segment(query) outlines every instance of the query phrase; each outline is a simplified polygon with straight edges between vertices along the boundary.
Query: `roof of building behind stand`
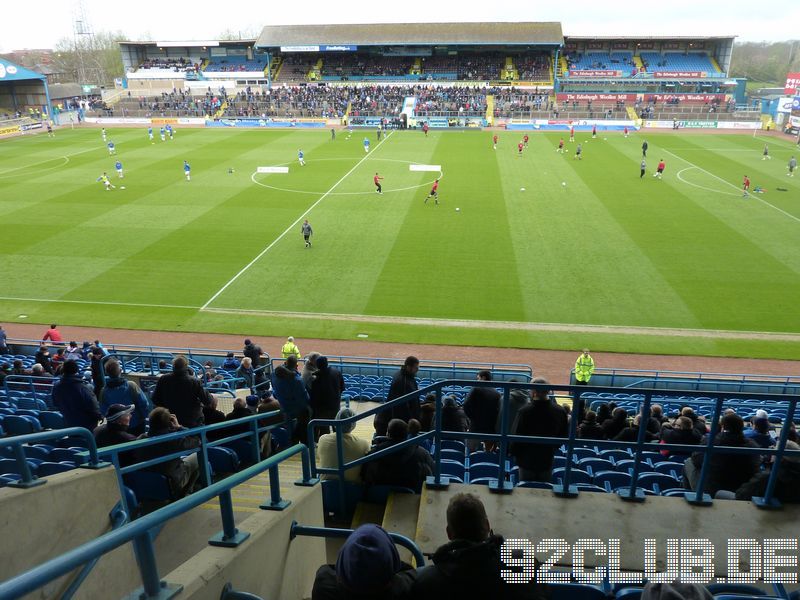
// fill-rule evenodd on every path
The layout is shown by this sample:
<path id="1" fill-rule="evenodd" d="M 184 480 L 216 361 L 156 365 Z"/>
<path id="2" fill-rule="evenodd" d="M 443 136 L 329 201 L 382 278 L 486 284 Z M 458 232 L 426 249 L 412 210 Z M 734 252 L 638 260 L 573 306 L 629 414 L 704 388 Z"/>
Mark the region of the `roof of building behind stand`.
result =
<path id="1" fill-rule="evenodd" d="M 471 45 L 490 44 L 513 45 L 563 45 L 563 36 L 561 22 L 527 22 L 523 23 L 496 22 L 492 23 L 434 23 L 388 24 L 319 25 L 265 26 L 255 46 L 267 47 L 345 45 L 368 46 L 393 44 L 402 45 L 464 44 Z"/>

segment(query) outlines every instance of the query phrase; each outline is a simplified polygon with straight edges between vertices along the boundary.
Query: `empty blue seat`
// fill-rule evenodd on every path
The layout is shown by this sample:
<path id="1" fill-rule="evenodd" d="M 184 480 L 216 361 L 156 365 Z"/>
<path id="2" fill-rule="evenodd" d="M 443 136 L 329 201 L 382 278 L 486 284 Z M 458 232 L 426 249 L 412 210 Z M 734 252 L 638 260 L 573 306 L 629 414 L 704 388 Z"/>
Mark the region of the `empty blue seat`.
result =
<path id="1" fill-rule="evenodd" d="M 59 462 L 68 461 L 78 463 L 83 461 L 78 450 L 67 448 L 55 448 L 48 454 L 48 460 L 54 462 Z"/>
<path id="2" fill-rule="evenodd" d="M 124 482 L 135 494 L 140 501 L 169 501 L 174 499 L 167 477 L 162 474 L 149 471 L 136 471 L 123 476 Z"/>
<path id="3" fill-rule="evenodd" d="M 44 461 L 48 460 L 49 453 L 51 452 L 41 447 L 33 446 L 23 446 L 23 451 L 26 457 L 30 459 L 31 458 L 40 459 Z"/>
<path id="4" fill-rule="evenodd" d="M 497 479 L 499 474 L 499 465 L 496 463 L 490 463 L 482 462 L 482 463 L 469 464 L 469 472 L 470 482 L 477 478 L 483 478 L 485 477 Z"/>
<path id="5" fill-rule="evenodd" d="M 441 469 L 440 473 L 449 477 L 458 477 L 463 481 L 465 477 L 465 465 L 457 461 L 445 460 L 441 460 Z"/>
<path id="6" fill-rule="evenodd" d="M 62 429 L 66 427 L 66 424 L 62 415 L 60 412 L 50 411 L 42 411 L 39 415 L 39 419 L 40 423 L 44 429 Z"/>
<path id="7" fill-rule="evenodd" d="M 38 420 L 33 417 L 25 415 L 21 416 L 13 415 L 7 415 L 3 421 L 3 428 L 9 436 L 24 435 L 41 431 L 41 426 Z"/>
<path id="8" fill-rule="evenodd" d="M 469 455 L 469 460 L 470 464 L 477 463 L 490 463 L 499 464 L 499 454 L 483 451 L 477 451 L 479 452 L 474 452 Z"/>
<path id="9" fill-rule="evenodd" d="M 669 475 L 653 472 L 646 472 L 640 474 L 637 480 L 637 486 L 658 493 L 662 490 L 672 489 L 680 485 L 680 481 Z"/>
<path id="10" fill-rule="evenodd" d="M 523 481 L 521 481 L 516 484 L 516 487 L 526 488 L 543 489 L 552 489 L 554 484 L 547 482 Z"/>
<path id="11" fill-rule="evenodd" d="M 683 471 L 684 464 L 682 463 L 670 461 L 665 461 L 654 465 L 654 471 L 660 473 L 670 475 L 679 478 Z"/>
<path id="12" fill-rule="evenodd" d="M 580 483 L 576 484 L 578 491 L 606 493 L 606 489 L 593 484 Z"/>
<path id="13" fill-rule="evenodd" d="M 630 453 L 626 450 L 616 449 L 610 449 L 608 450 L 601 450 L 598 455 L 601 458 L 615 462 L 622 460 L 630 460 L 632 457 Z"/>
<path id="14" fill-rule="evenodd" d="M 462 459 L 466 454 L 466 446 L 464 442 L 458 440 L 446 439 L 441 441 L 441 447 L 443 451 L 444 449 L 460 451 L 462 454 Z"/>
<path id="15" fill-rule="evenodd" d="M 571 485 L 580 483 L 591 484 L 592 482 L 592 477 L 588 472 L 574 468 L 570 470 L 570 478 L 569 482 Z M 562 484 L 562 480 L 565 469 L 562 468 L 558 469 L 554 469 L 552 473 L 552 483 Z"/>
<path id="16" fill-rule="evenodd" d="M 631 480 L 631 474 L 615 471 L 602 471 L 594 474 L 593 479 L 594 484 L 605 488 L 607 491 L 612 492 L 624 487 L 629 487 Z"/>
<path id="17" fill-rule="evenodd" d="M 586 458 L 579 461 L 578 465 L 581 469 L 586 470 L 592 473 L 611 470 L 614 470 L 614 464 L 609 460 L 597 458 Z"/>
<path id="18" fill-rule="evenodd" d="M 44 477 L 76 469 L 77 468 L 75 464 L 68 462 L 44 462 L 39 465 L 37 473 L 39 477 Z"/>
<path id="19" fill-rule="evenodd" d="M 562 584 L 548 584 L 551 600 L 606 600 L 605 592 L 598 586 L 583 584 L 564 583 Z"/>
<path id="20" fill-rule="evenodd" d="M 451 449 L 447 449 L 443 447 L 440 452 L 441 459 L 453 460 L 464 464 L 465 458 L 465 454 L 463 450 Z"/>
<path id="21" fill-rule="evenodd" d="M 225 447 L 207 447 L 208 460 L 214 474 L 224 474 L 235 473 L 238 469 L 240 462 L 236 452 L 233 449 Z"/>
<path id="22" fill-rule="evenodd" d="M 470 478 L 469 484 L 478 485 L 488 485 L 493 482 L 497 482 L 497 476 L 493 477 L 481 477 L 474 479 Z"/>
<path id="23" fill-rule="evenodd" d="M 0 473 L 7 474 L 16 474 L 21 475 L 21 468 L 15 459 L 7 458 L 3 459 L 0 459 Z M 28 467 L 34 476 L 37 472 L 37 463 L 31 460 L 27 460 Z"/>
<path id="24" fill-rule="evenodd" d="M 589 458 L 597 458 L 598 455 L 595 448 L 575 447 L 572 451 L 574 456 L 577 456 L 579 460 Z"/>
<path id="25" fill-rule="evenodd" d="M 743 584 L 711 583 L 706 585 L 708 591 L 715 595 L 719 594 L 759 596 L 765 596 L 768 594 L 761 589 L 755 586 Z"/>

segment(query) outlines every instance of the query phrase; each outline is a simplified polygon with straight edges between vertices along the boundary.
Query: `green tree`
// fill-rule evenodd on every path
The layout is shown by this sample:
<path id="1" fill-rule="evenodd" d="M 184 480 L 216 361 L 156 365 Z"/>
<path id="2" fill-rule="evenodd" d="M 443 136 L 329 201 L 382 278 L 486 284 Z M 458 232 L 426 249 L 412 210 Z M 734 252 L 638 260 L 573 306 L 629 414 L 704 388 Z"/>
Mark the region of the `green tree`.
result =
<path id="1" fill-rule="evenodd" d="M 123 75 L 123 65 L 119 45 L 119 41 L 123 41 L 127 38 L 120 32 L 100 32 L 91 36 L 80 36 L 73 38 L 63 38 L 56 43 L 54 58 L 54 63 L 65 72 L 71 75 L 74 81 L 80 84 L 111 85 L 115 78 Z"/>
<path id="2" fill-rule="evenodd" d="M 762 42 L 747 42 L 735 44 L 730 72 L 732 77 L 742 77 L 779 86 L 783 84 L 787 73 L 792 72 L 800 72 L 800 40 L 770 43 Z"/>

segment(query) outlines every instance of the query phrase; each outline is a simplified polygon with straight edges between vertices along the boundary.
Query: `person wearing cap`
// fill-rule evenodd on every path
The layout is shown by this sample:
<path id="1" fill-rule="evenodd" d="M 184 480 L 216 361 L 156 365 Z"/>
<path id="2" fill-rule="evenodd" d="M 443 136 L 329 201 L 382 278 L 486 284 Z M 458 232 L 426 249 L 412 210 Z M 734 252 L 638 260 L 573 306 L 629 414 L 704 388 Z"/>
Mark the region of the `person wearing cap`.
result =
<path id="1" fill-rule="evenodd" d="M 368 440 L 359 437 L 354 434 L 355 422 L 339 425 L 342 435 L 343 458 L 346 463 L 362 458 L 369 452 L 370 444 Z M 327 433 L 320 436 L 317 445 L 317 463 L 320 468 L 338 468 L 339 464 L 337 450 L 336 433 Z M 361 465 L 345 471 L 345 481 L 360 483 Z M 355 412 L 349 408 L 342 408 L 335 416 L 336 420 L 344 420 L 355 416 Z M 321 474 L 321 479 L 338 479 L 338 474 Z"/>
<path id="2" fill-rule="evenodd" d="M 105 422 L 94 429 L 94 437 L 98 447 L 110 446 L 134 441 L 137 437 L 128 431 L 132 415 L 135 409 L 134 405 L 113 404 L 108 409 Z M 124 466 L 133 462 L 132 453 L 122 453 L 120 456 L 121 465 Z"/>
<path id="3" fill-rule="evenodd" d="M 744 432 L 744 437 L 752 440 L 762 448 L 769 448 L 775 446 L 775 438 L 771 435 L 771 431 L 768 414 L 764 409 L 758 409 L 752 419 L 752 427 L 746 428 Z"/>
<path id="4" fill-rule="evenodd" d="M 294 356 L 298 359 L 302 358 L 301 357 L 301 353 L 292 336 L 289 336 L 286 343 L 282 347 L 281 353 L 284 360 L 290 356 Z"/>
<path id="5" fill-rule="evenodd" d="M 255 384 L 258 385 L 264 382 L 266 378 L 264 374 L 264 370 L 259 368 L 264 364 L 262 360 L 263 351 L 259 345 L 253 343 L 250 339 L 246 339 L 243 351 L 243 355 L 250 358 L 252 362 L 252 366 L 255 372 Z"/>
<path id="6" fill-rule="evenodd" d="M 133 411 L 129 418 L 129 429 L 132 434 L 137 435 L 144 433 L 147 416 L 152 408 L 149 401 L 144 393 L 135 382 L 127 380 L 122 376 L 121 367 L 118 361 L 114 359 L 109 359 L 104 366 L 107 377 L 106 385 L 100 392 L 100 410 L 108 419 L 108 414 L 112 405 L 132 406 Z"/>
<path id="7" fill-rule="evenodd" d="M 506 583 L 501 575 L 501 548 L 504 541 L 503 537 L 493 533 L 483 504 L 476 494 L 458 493 L 450 499 L 446 512 L 446 532 L 449 542 L 438 548 L 431 559 L 433 563 L 418 570 L 418 576 L 413 585 L 410 596 L 416 600 L 438 600 L 444 598 L 474 598 L 512 600 L 542 600 L 549 597 L 546 586 L 531 582 Z"/>
<path id="8" fill-rule="evenodd" d="M 314 419 L 333 419 L 339 410 L 341 402 L 341 395 L 345 388 L 345 381 L 340 371 L 329 366 L 327 357 L 319 356 L 316 360 L 316 371 L 311 383 L 310 394 L 310 404 Z M 315 439 L 319 439 L 321 435 L 330 431 L 329 426 L 315 428 Z"/>
<path id="9" fill-rule="evenodd" d="M 582 352 L 576 360 L 574 371 L 577 385 L 588 385 L 595 368 L 593 359 L 589 353 L 588 349 L 584 348 Z"/>
<path id="10" fill-rule="evenodd" d="M 364 524 L 353 531 L 344 543 L 338 555 L 336 565 L 324 565 L 319 568 L 316 574 L 311 596 L 312 600 L 393 600 L 407 597 L 418 572 L 410 565 L 401 561 L 397 549 L 388 533 L 380 526 L 373 524 Z"/>

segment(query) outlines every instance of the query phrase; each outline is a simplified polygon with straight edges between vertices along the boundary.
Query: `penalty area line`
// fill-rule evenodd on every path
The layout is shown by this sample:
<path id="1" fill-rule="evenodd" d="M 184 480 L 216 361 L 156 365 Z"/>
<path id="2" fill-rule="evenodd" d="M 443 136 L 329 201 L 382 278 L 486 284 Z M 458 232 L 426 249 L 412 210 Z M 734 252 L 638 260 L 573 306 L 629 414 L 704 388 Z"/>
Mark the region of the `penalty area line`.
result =
<path id="1" fill-rule="evenodd" d="M 350 175 L 376 151 L 395 132 L 393 131 L 384 137 L 382 141 L 377 144 L 374 150 L 367 154 L 360 160 L 326 192 L 281 233 L 279 236 L 268 245 L 254 258 L 237 273 L 214 294 L 200 309 L 202 311 L 206 310 L 212 302 L 218 298 L 224 291 L 278 243 L 288 233 L 293 230 L 300 221 L 304 218 L 327 197 Z"/>

